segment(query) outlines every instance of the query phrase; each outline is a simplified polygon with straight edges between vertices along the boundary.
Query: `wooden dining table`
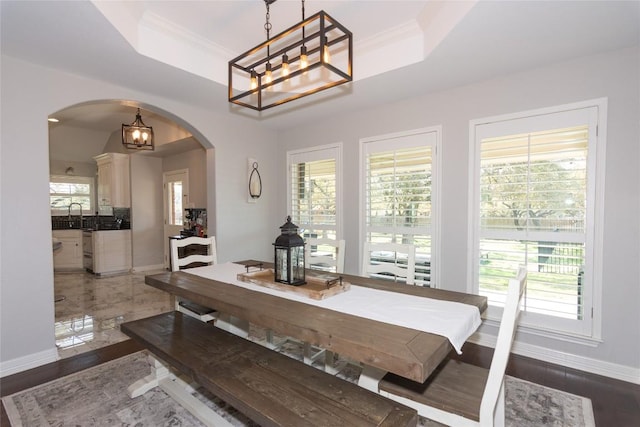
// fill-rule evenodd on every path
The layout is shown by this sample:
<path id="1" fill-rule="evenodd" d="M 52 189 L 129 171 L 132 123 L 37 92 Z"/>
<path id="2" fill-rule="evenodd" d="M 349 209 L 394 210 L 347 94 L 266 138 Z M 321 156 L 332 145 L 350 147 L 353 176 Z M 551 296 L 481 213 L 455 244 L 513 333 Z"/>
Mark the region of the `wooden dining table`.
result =
<path id="1" fill-rule="evenodd" d="M 285 336 L 294 338 L 342 355 L 384 372 L 391 372 L 416 382 L 424 382 L 453 349 L 448 339 L 443 336 L 335 311 L 264 293 L 221 281 L 207 278 L 181 271 L 176 271 L 145 276 L 146 284 L 165 291 L 177 297 L 183 298 L 208 307 L 213 307 L 218 311 L 268 329 Z M 344 280 L 352 285 L 434 299 L 468 304 L 477 307 L 482 314 L 487 308 L 487 298 L 483 296 L 418 286 L 409 286 L 382 279 L 377 279 L 353 275 L 341 274 Z M 260 263 L 254 260 L 237 261 L 236 263 L 250 265 Z"/>

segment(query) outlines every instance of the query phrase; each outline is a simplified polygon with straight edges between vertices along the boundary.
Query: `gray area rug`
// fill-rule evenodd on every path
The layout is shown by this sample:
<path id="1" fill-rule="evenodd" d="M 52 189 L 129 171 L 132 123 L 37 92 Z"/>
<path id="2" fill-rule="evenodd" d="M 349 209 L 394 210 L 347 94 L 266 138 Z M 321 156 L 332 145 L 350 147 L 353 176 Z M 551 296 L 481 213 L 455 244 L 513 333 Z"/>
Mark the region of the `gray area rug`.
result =
<path id="1" fill-rule="evenodd" d="M 203 426 L 200 422 L 158 387 L 135 399 L 129 399 L 126 389 L 129 385 L 150 373 L 147 354 L 144 350 L 15 394 L 2 399 L 13 427 L 76 426 L 134 426 L 138 427 L 179 426 Z M 506 389 L 506 425 L 519 427 L 534 426 L 594 426 L 591 400 L 507 376 Z M 242 414 L 205 390 L 200 389 L 194 395 L 234 425 L 239 426 L 257 426 Z M 337 376 L 354 382 L 360 372 L 358 367 L 347 364 Z M 300 358 L 300 350 L 293 343 L 281 350 L 293 357 Z M 440 425 L 421 417 L 419 426 L 431 427 Z"/>

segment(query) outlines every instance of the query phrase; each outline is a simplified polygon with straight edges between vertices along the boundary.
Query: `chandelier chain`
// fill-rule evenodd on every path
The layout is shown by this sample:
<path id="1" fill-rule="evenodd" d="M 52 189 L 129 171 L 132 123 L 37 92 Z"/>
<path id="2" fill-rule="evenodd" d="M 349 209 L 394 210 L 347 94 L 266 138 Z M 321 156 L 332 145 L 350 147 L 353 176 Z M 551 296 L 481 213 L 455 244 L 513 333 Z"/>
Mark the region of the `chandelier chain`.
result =
<path id="1" fill-rule="evenodd" d="M 302 22 L 303 21 L 305 20 L 305 0 L 301 0 Z M 302 45 L 304 48 L 305 44 L 305 40 L 304 42 L 305 34 L 305 28 L 303 25 L 302 30 Z"/>
<path id="2" fill-rule="evenodd" d="M 270 22 L 270 2 L 266 0 L 265 0 L 266 8 L 266 15 L 265 17 L 266 21 L 264 27 L 267 33 L 267 40 L 271 39 L 270 38 L 270 30 L 272 29 L 272 25 Z"/>

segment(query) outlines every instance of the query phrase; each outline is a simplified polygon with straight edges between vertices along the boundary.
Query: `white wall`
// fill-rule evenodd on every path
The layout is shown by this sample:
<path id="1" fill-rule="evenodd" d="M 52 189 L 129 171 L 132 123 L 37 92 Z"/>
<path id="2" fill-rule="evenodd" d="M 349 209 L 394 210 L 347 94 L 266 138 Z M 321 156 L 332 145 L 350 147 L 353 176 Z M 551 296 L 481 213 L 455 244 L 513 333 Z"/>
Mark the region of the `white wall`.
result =
<path id="1" fill-rule="evenodd" d="M 115 131 L 111 132 L 108 139 L 103 146 L 101 154 L 104 153 L 114 153 L 131 154 L 131 151 L 124 147 L 122 143 L 122 135 L 121 131 Z"/>
<path id="2" fill-rule="evenodd" d="M 302 127 L 284 133 L 280 162 L 284 159 L 286 150 L 327 144 L 341 141 L 344 145 L 344 207 L 346 250 L 346 272 L 357 274 L 360 260 L 359 219 L 359 139 L 372 136 L 442 124 L 442 221 L 441 288 L 464 291 L 472 288 L 467 279 L 469 262 L 467 256 L 469 121 L 473 119 L 605 97 L 609 100 L 604 241 L 603 310 L 603 342 L 593 347 L 530 335 L 517 337 L 522 341 L 554 352 L 567 360 L 587 358 L 613 364 L 613 369 L 626 370 L 640 382 L 640 297 L 639 243 L 640 193 L 639 157 L 640 75 L 638 48 L 575 60 L 450 90 L 419 96 L 406 101 L 319 121 L 319 125 L 306 124 Z M 279 186 L 285 187 L 285 173 L 282 167 L 278 176 Z M 286 203 L 284 192 L 279 195 L 278 204 Z M 496 334 L 493 328 L 481 328 L 485 332 Z"/>
<path id="3" fill-rule="evenodd" d="M 220 262 L 249 258 L 270 259 L 272 243 L 284 213 L 270 207 L 276 202 L 276 139 L 275 134 L 251 122 L 229 114 L 221 115 L 203 106 L 188 105 L 154 95 L 34 65 L 3 55 L 1 59 L 1 92 L 0 201 L 0 376 L 52 361 L 56 358 L 54 339 L 53 272 L 51 242 L 51 226 L 48 198 L 49 156 L 47 118 L 49 114 L 72 105 L 93 100 L 122 99 L 142 102 L 145 108 L 176 120 L 204 144 L 215 146 L 215 155 L 207 153 L 207 161 L 215 162 L 210 169 L 215 174 L 207 179 L 222 184 L 207 190 L 216 200 L 207 202 L 218 207 L 214 216 Z M 246 166 L 248 157 L 259 159 L 264 168 L 264 195 L 257 204 L 248 204 L 246 194 Z M 251 242 L 246 245 L 237 242 Z"/>
<path id="4" fill-rule="evenodd" d="M 164 229 L 163 206 L 162 169 L 162 159 L 149 156 L 132 154 L 130 159 L 131 193 L 132 263 L 134 269 L 144 269 L 164 265 Z"/>
<path id="5" fill-rule="evenodd" d="M 62 126 L 58 123 L 49 123 L 49 139 L 50 159 L 54 160 L 84 162 L 88 162 L 92 161 L 93 157 L 103 153 L 105 145 L 110 137 L 112 132 L 92 130 L 88 129 Z"/>
<path id="6" fill-rule="evenodd" d="M 95 161 L 90 162 L 92 163 L 84 162 L 67 161 L 50 159 L 49 166 L 51 175 L 65 175 L 68 168 L 71 167 L 73 168 L 72 176 L 90 177 L 95 179 L 97 172 L 97 165 Z"/>
<path id="7" fill-rule="evenodd" d="M 189 151 L 164 158 L 162 164 L 163 172 L 168 172 L 183 169 L 189 169 L 189 195 L 188 199 L 190 204 L 197 208 L 207 208 L 206 154 L 205 148 L 203 148 Z"/>

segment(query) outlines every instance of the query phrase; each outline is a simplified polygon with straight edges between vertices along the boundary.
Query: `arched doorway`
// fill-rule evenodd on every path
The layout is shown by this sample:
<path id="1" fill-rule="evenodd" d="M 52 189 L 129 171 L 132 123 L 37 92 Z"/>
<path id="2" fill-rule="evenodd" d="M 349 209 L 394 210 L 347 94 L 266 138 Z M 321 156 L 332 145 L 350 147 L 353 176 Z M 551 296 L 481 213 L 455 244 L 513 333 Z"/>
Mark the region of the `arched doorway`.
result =
<path id="1" fill-rule="evenodd" d="M 209 207 L 213 202 L 209 200 L 210 188 L 214 183 L 207 179 L 207 169 L 212 167 L 211 144 L 207 141 L 185 121 L 163 110 L 153 106 L 132 101 L 98 100 L 70 106 L 50 115 L 60 121 L 49 126 L 49 143 L 50 175 L 68 178 L 94 180 L 92 202 L 83 210 L 84 220 L 78 221 L 77 228 L 104 226 L 109 220 L 109 213 L 98 212 L 96 195 L 98 186 L 96 179 L 97 167 L 96 156 L 110 153 L 128 156 L 130 205 L 119 207 L 118 213 L 128 221 L 131 238 L 131 270 L 143 278 L 144 273 L 164 268 L 166 239 L 164 229 L 163 172 L 178 169 L 188 169 L 193 182 L 192 190 L 185 201 L 185 206 Z M 74 272 L 67 272 L 62 279 L 82 276 L 84 290 L 90 292 L 83 296 L 75 295 L 75 301 L 66 300 L 67 311 L 56 306 L 56 333 L 61 327 L 74 337 L 82 338 L 55 337 L 58 347 L 61 340 L 77 349 L 92 340 L 99 345 L 106 335 L 104 331 L 109 328 L 116 328 L 127 314 L 113 309 L 126 298 L 134 298 L 128 305 L 143 310 L 146 301 L 135 289 L 120 293 L 118 297 L 108 296 L 106 282 L 113 288 L 126 286 L 115 276 L 104 274 L 102 282 L 94 282 L 95 276 L 82 272 L 83 265 Z M 127 150 L 121 143 L 121 125 L 131 123 L 135 118 L 137 108 L 141 109 L 142 118 L 146 125 L 154 128 L 156 146 L 154 151 Z M 63 216 L 63 222 L 81 213 L 70 209 Z M 54 287 L 59 283 L 60 274 L 55 274 Z M 111 305 L 110 311 L 100 309 L 101 305 Z M 55 229 L 55 219 L 52 215 L 52 228 Z M 87 345 L 86 349 L 93 349 L 95 345 Z M 111 298 L 108 303 L 100 298 Z"/>

